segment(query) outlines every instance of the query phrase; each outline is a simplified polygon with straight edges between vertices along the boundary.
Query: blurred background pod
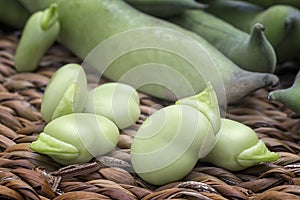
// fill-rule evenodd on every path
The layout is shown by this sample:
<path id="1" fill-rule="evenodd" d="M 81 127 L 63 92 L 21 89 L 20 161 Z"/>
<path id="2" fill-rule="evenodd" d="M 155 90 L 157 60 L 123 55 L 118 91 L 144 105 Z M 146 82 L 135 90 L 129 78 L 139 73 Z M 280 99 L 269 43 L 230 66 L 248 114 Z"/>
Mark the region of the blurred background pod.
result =
<path id="1" fill-rule="evenodd" d="M 300 50 L 300 11 L 295 7 L 287 5 L 274 5 L 265 9 L 264 7 L 244 1 L 224 0 L 226 1 L 218 0 L 213 0 L 209 2 L 209 5 L 206 11 L 232 24 L 243 31 L 250 32 L 252 26 L 256 23 L 261 23 L 265 28 L 265 35 L 275 50 L 277 57 L 277 61 L 280 62 L 295 58 Z M 290 51 L 286 51 L 287 48 Z"/>
<path id="2" fill-rule="evenodd" d="M 266 38 L 264 34 L 264 26 L 261 24 L 254 24 L 249 34 L 236 28 L 227 22 L 204 11 L 198 10 L 196 11 L 186 11 L 182 14 L 168 19 L 172 22 L 177 24 L 200 35 L 214 46 L 237 65 L 242 68 L 249 71 L 259 72 L 274 73 L 277 62 L 275 52 L 272 46 Z"/>
<path id="3" fill-rule="evenodd" d="M 23 28 L 23 27 L 25 24 L 30 15 L 30 13 L 19 1 L 15 0 L 0 0 L 0 22 L 13 28 Z"/>

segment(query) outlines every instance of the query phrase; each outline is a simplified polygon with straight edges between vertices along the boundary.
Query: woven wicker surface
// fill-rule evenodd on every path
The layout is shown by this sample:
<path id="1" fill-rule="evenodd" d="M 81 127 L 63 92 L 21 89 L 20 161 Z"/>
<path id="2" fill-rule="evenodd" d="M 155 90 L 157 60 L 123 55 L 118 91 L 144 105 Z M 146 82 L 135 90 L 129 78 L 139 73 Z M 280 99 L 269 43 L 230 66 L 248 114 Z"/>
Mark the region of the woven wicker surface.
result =
<path id="1" fill-rule="evenodd" d="M 143 94 L 140 95 L 142 114 L 136 126 L 129 130 L 122 132 L 117 149 L 109 154 L 82 165 L 62 166 L 56 163 L 46 156 L 35 153 L 30 150 L 28 145 L 37 138 L 37 134 L 42 131 L 45 124 L 42 119 L 39 111 L 43 92 L 49 79 L 58 67 L 64 64 L 74 62 L 80 63 L 81 61 L 68 51 L 57 44 L 52 47 L 44 58 L 38 71 L 33 73 L 17 73 L 14 68 L 13 56 L 18 42 L 19 32 L 0 31 L 0 199 L 55 199 L 59 200 L 76 199 L 176 199 L 202 199 L 206 200 L 213 199 L 300 199 L 300 148 L 299 143 L 300 135 L 300 119 L 291 111 L 279 103 L 270 102 L 266 99 L 267 89 L 261 89 L 237 104 L 229 106 L 227 110 L 227 117 L 241 122 L 253 128 L 271 150 L 281 154 L 281 158 L 274 163 L 262 164 L 237 172 L 232 172 L 204 163 L 198 163 L 192 172 L 182 180 L 159 187 L 150 185 L 139 179 L 137 175 L 131 172 L 129 149 L 135 130 L 144 119 L 155 110 L 167 105 L 167 102 L 163 102 Z M 297 69 L 296 63 L 290 62 L 280 67 L 280 76 L 283 81 L 279 87 L 285 87 L 290 84 Z"/>

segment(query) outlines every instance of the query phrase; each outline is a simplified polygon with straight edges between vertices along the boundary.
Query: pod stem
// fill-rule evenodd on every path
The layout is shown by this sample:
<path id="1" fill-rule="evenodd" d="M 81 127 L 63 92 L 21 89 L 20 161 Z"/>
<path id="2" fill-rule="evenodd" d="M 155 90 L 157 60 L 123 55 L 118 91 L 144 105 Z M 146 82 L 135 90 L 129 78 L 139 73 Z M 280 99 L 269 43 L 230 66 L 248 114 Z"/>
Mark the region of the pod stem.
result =
<path id="1" fill-rule="evenodd" d="M 238 155 L 236 159 L 237 161 L 241 166 L 248 167 L 255 165 L 262 162 L 269 162 L 276 161 L 281 156 L 277 153 L 275 153 L 268 150 L 263 141 L 259 140 L 257 144 L 243 151 Z"/>
<path id="2" fill-rule="evenodd" d="M 76 158 L 79 154 L 79 150 L 74 146 L 70 144 L 57 139 L 43 132 L 39 135 L 38 139 L 30 144 L 30 148 L 36 152 L 49 155 L 50 156 L 58 156 L 62 158 L 71 160 Z"/>
<path id="3" fill-rule="evenodd" d="M 218 133 L 220 126 L 221 122 L 220 121 L 220 113 L 217 96 L 213 87 L 211 83 L 207 81 L 207 86 L 205 90 L 200 93 L 196 95 L 177 100 L 174 104 L 181 105 L 187 105 L 193 107 L 199 111 L 206 116 L 206 117 L 210 122 L 211 123 L 215 133 Z"/>
<path id="4" fill-rule="evenodd" d="M 43 11 L 43 13 L 41 23 L 41 29 L 45 31 L 47 30 L 58 21 L 59 16 L 58 15 L 58 7 L 56 3 L 54 3 L 50 5 L 50 7 Z"/>

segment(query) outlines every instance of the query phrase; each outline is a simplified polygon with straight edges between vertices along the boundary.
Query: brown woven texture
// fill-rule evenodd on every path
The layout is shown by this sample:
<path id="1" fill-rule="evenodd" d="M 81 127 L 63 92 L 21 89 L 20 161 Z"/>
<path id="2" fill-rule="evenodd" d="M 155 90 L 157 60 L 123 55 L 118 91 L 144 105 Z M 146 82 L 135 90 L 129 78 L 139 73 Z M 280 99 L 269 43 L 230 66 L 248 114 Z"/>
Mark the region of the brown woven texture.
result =
<path id="1" fill-rule="evenodd" d="M 118 148 L 109 154 L 81 165 L 63 166 L 56 163 L 47 156 L 35 153 L 29 149 L 29 143 L 35 140 L 45 125 L 39 111 L 44 90 L 52 74 L 61 66 L 67 63 L 81 63 L 80 59 L 58 44 L 53 45 L 41 62 L 39 70 L 33 73 L 17 73 L 14 68 L 14 54 L 19 38 L 19 32 L 0 31 L 0 199 L 43 199 L 69 200 L 74 199 L 118 199 L 125 200 L 142 199 L 146 200 L 155 199 L 196 199 L 211 200 L 236 199 L 240 200 L 247 199 L 259 200 L 264 199 L 300 199 L 300 150 L 299 141 L 300 119 L 291 111 L 278 102 L 269 102 L 266 97 L 269 90 L 261 89 L 239 103 L 229 106 L 227 110 L 227 117 L 241 122 L 253 128 L 271 150 L 281 154 L 281 158 L 277 162 L 261 164 L 238 172 L 232 172 L 204 163 L 198 163 L 191 173 L 182 180 L 159 187 L 148 184 L 139 178 L 132 170 L 129 153 L 131 141 L 139 124 L 150 114 L 168 103 L 140 94 L 142 115 L 136 126 L 131 129 L 121 133 Z M 285 87 L 292 83 L 298 63 L 290 62 L 281 67 L 281 79 L 285 80 L 279 87 Z"/>

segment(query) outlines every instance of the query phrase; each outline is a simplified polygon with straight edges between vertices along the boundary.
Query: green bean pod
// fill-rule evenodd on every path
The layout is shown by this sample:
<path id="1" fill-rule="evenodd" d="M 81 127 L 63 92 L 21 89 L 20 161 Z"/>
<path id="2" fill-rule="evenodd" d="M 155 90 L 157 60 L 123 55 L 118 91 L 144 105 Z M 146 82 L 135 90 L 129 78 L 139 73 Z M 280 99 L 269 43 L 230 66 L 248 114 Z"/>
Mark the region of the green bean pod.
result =
<path id="1" fill-rule="evenodd" d="M 200 46 L 202 50 L 198 52 L 198 58 L 204 58 L 197 64 L 197 68 L 182 58 L 171 53 L 157 49 L 145 48 L 139 51 L 130 52 L 121 56 L 113 62 L 105 69 L 105 65 L 99 65 L 99 60 L 92 63 L 99 71 L 104 72 L 104 76 L 114 81 L 118 82 L 128 72 L 133 71 L 135 66 L 142 65 L 146 63 L 157 63 L 168 66 L 189 82 L 190 88 L 184 87 L 176 81 L 172 81 L 164 87 L 156 83 L 161 83 L 168 79 L 169 71 L 153 70 L 145 75 L 141 73 L 137 75 L 141 79 L 145 79 L 153 74 L 156 84 L 150 84 L 144 88 L 139 85 L 135 85 L 135 78 L 130 77 L 126 79 L 122 79 L 123 82 L 133 86 L 139 90 L 159 98 L 171 100 L 176 100 L 180 98 L 190 96 L 199 93 L 205 89 L 205 80 L 199 75 L 199 71 L 211 69 L 215 66 L 220 73 L 214 73 L 215 77 L 206 77 L 213 79 L 209 80 L 216 84 L 216 76 L 220 75 L 217 81 L 223 81 L 225 86 L 226 92 L 227 102 L 233 102 L 242 98 L 257 89 L 278 83 L 278 77 L 272 74 L 266 73 L 259 73 L 249 72 L 240 68 L 222 54 L 214 47 L 201 37 L 193 33 L 171 23 L 146 15 L 120 0 L 91 0 L 87 1 L 75 0 L 70 1 L 64 0 L 60 0 L 58 6 L 59 18 L 61 26 L 61 30 L 58 39 L 60 43 L 69 49 L 79 57 L 85 59 L 95 47 L 107 39 L 127 31 L 140 30 L 145 33 L 135 37 L 134 39 L 121 40 L 121 43 L 143 40 L 149 32 L 146 28 L 151 28 L 160 29 L 154 33 L 162 41 L 152 40 L 151 44 L 158 45 L 164 42 L 170 42 L 174 48 L 178 50 L 191 43 L 186 43 L 187 37 L 194 40 L 194 44 Z M 161 30 L 169 30 L 178 33 L 178 37 Z M 167 88 L 173 88 L 176 92 L 176 97 L 171 91 Z M 113 51 L 117 52 L 121 50 L 116 46 Z M 77 30 L 85 30 L 85 34 Z M 195 51 L 190 48 L 189 51 Z M 105 52 L 113 52 L 108 50 Z"/>
<path id="2" fill-rule="evenodd" d="M 59 34 L 60 26 L 58 20 L 57 4 L 52 4 L 52 6 L 47 9 L 43 11 L 39 11 L 35 13 L 30 17 L 26 23 L 19 43 L 16 50 L 15 57 L 15 66 L 18 71 L 23 72 L 30 71 L 34 71 L 38 66 L 41 60 L 45 53 L 48 49 L 54 42 Z"/>
<path id="3" fill-rule="evenodd" d="M 126 128 L 132 125 L 139 119 L 141 111 L 139 105 L 139 98 L 138 94 L 134 88 L 128 85 L 120 83 L 115 83 L 106 83 L 99 86 L 90 91 L 87 98 L 87 101 L 84 112 L 94 113 L 100 115 L 104 116 L 112 121 L 121 129 Z"/>
<path id="4" fill-rule="evenodd" d="M 88 92 L 87 87 L 87 81 L 85 73 L 83 69 L 80 65 L 76 64 L 68 64 L 61 67 L 51 78 L 46 88 L 42 99 L 41 108 L 41 112 L 43 119 L 47 122 L 64 115 L 77 112 L 82 112 L 84 109 Z"/>
<path id="5" fill-rule="evenodd" d="M 128 3 L 134 7 L 146 13 L 154 16 L 164 18 L 179 15 L 185 11 L 183 10 L 194 9 L 202 9 L 206 7 L 206 5 L 202 4 L 199 3 L 194 0 L 124 0 Z"/>
<path id="6" fill-rule="evenodd" d="M 115 124 L 105 117 L 88 113 L 73 113 L 57 118 L 46 125 L 43 131 L 36 140 L 29 145 L 31 149 L 36 152 L 48 155 L 54 160 L 59 163 L 65 165 L 75 164 L 89 162 L 94 157 L 100 156 L 110 152 L 114 149 L 118 141 L 119 131 Z"/>
<path id="7" fill-rule="evenodd" d="M 226 1 L 218 0 L 214 0 L 210 2 L 207 11 L 223 19 L 237 27 L 246 32 L 250 32 L 253 25 L 257 23 L 261 23 L 265 28 L 265 35 L 268 40 L 272 45 L 276 53 L 278 62 L 282 62 L 293 58 L 297 55 L 300 50 L 300 13 L 299 9 L 291 6 L 285 5 L 276 5 L 272 6 L 267 9 L 247 2 L 243 2 L 231 0 Z M 289 51 L 285 50 L 289 48 Z"/>
<path id="8" fill-rule="evenodd" d="M 195 11 L 185 11 L 182 15 L 167 19 L 181 26 L 198 34 L 212 44 L 226 56 L 236 63 L 240 67 L 246 70 L 260 72 L 274 73 L 276 66 L 276 55 L 272 46 L 266 38 L 264 34 L 264 27 L 260 24 L 253 25 L 250 35 L 249 34 L 240 30 L 223 20 L 201 10 Z"/>
<path id="9" fill-rule="evenodd" d="M 268 99 L 272 101 L 278 101 L 284 104 L 298 114 L 300 114 L 300 100 L 299 102 L 300 96 L 300 73 L 299 71 L 295 77 L 293 84 L 288 88 L 275 90 L 270 92 L 268 96 Z"/>
<path id="10" fill-rule="evenodd" d="M 0 0 L 0 22 L 13 28 L 21 28 L 25 25 L 26 21 L 29 17 L 30 16 L 30 12 L 25 9 L 17 0 Z"/>
<path id="11" fill-rule="evenodd" d="M 251 128 L 233 120 L 227 119 L 222 118 L 222 126 L 217 136 L 217 142 L 209 153 L 202 161 L 209 162 L 217 166 L 233 171 L 239 171 L 258 164 L 263 162 L 267 162 L 276 161 L 280 156 L 279 154 L 269 151 L 265 145 L 263 141 L 258 139 L 257 135 Z"/>
<path id="12" fill-rule="evenodd" d="M 159 110 L 147 118 L 138 130 L 133 140 L 131 147 L 131 163 L 136 173 L 144 180 L 155 185 L 162 185 L 171 182 L 180 180 L 190 172 L 196 164 L 199 159 L 207 155 L 212 148 L 216 140 L 216 135 L 220 128 L 220 116 L 217 100 L 212 87 L 208 86 L 206 90 L 198 95 L 181 100 L 174 105 L 163 108 Z"/>

